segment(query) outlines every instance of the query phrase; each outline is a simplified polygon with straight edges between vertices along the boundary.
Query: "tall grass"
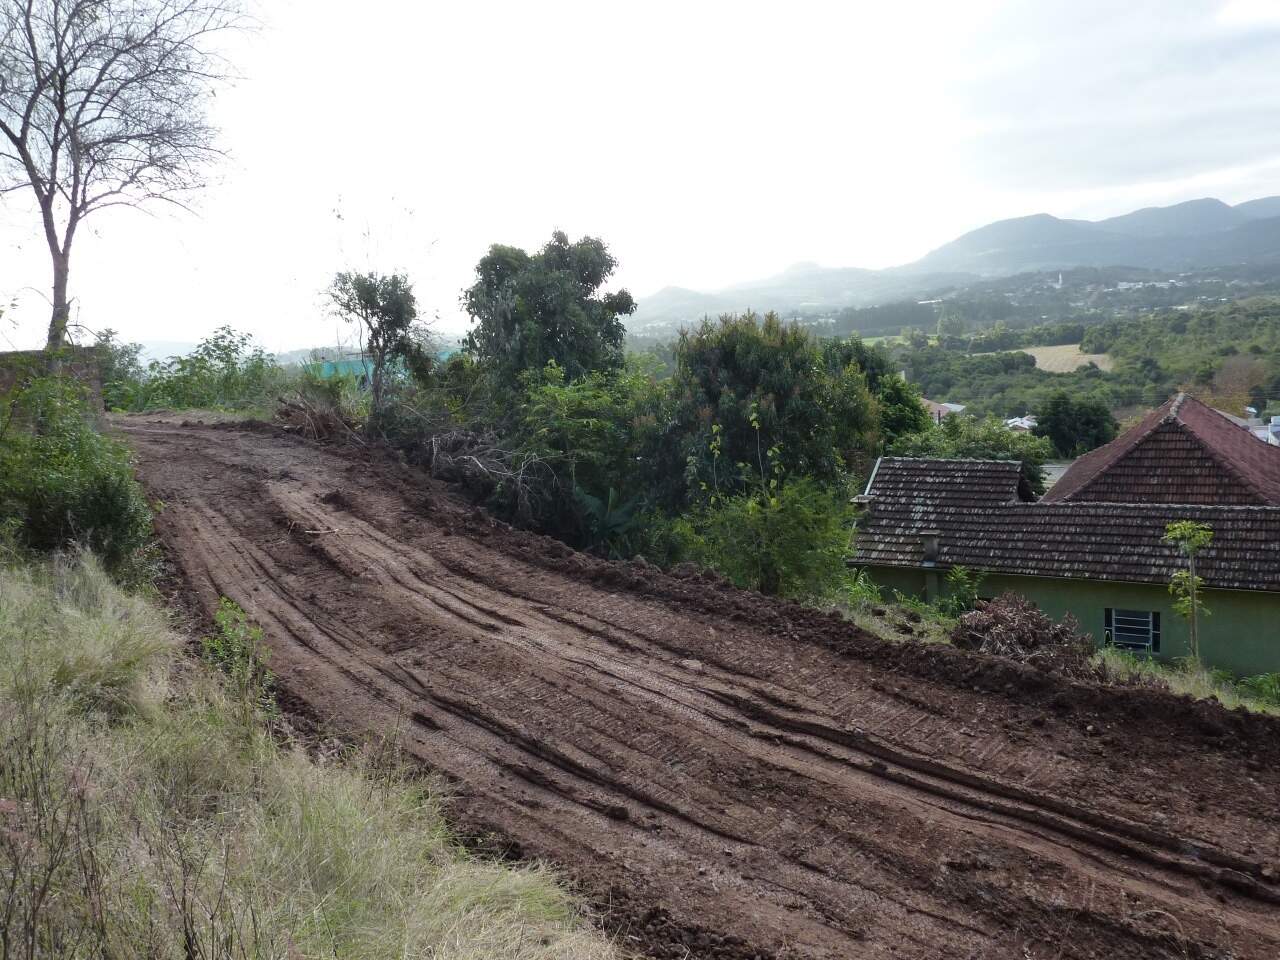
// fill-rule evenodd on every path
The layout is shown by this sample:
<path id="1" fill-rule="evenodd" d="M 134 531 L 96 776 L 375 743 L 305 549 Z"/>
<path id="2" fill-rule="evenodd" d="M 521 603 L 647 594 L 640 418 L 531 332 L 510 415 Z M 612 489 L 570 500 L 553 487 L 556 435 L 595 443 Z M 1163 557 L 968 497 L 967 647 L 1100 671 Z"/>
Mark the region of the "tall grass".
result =
<path id="1" fill-rule="evenodd" d="M 1229 709 L 1243 707 L 1254 712 L 1280 714 L 1280 696 L 1273 695 L 1270 688 L 1280 676 L 1274 674 L 1236 680 L 1228 673 L 1212 670 L 1189 660 L 1164 663 L 1145 657 L 1139 657 L 1125 650 L 1113 647 L 1103 647 L 1093 657 L 1106 674 L 1121 680 L 1139 679 L 1151 684 L 1167 686 L 1171 692 L 1197 699 L 1216 699 Z"/>
<path id="2" fill-rule="evenodd" d="M 90 556 L 82 555 L 27 568 L 0 567 L 0 957 L 333 958 L 612 958 L 615 950 L 586 923 L 567 893 L 544 868 L 495 864 L 468 855 L 448 833 L 437 798 L 421 784 L 362 757 L 320 764 L 269 736 L 257 703 L 262 689 L 233 668 L 244 622 L 224 617 L 221 670 L 186 658 L 158 610 L 120 591 Z"/>

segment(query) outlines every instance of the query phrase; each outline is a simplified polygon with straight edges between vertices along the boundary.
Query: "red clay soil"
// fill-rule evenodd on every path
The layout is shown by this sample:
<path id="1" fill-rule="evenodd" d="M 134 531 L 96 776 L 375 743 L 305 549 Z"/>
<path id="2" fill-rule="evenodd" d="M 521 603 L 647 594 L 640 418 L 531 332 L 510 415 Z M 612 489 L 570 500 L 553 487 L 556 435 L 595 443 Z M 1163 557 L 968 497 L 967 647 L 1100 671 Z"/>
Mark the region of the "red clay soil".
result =
<path id="1" fill-rule="evenodd" d="M 333 728 L 356 737 L 403 727 L 404 748 L 456 787 L 455 814 L 467 828 L 492 832 L 515 853 L 554 861 L 600 907 L 624 946 L 656 957 L 973 958 L 1280 958 L 1280 723 L 1153 692 L 1075 686 L 993 658 L 872 638 L 836 618 L 727 587 L 711 576 L 668 576 L 642 564 L 608 564 L 494 522 L 415 471 L 382 457 L 322 449 L 262 427 L 190 425 L 152 420 L 122 420 L 150 494 L 164 503 L 157 528 L 205 613 L 225 594 L 265 627 L 273 666 L 290 692 Z"/>

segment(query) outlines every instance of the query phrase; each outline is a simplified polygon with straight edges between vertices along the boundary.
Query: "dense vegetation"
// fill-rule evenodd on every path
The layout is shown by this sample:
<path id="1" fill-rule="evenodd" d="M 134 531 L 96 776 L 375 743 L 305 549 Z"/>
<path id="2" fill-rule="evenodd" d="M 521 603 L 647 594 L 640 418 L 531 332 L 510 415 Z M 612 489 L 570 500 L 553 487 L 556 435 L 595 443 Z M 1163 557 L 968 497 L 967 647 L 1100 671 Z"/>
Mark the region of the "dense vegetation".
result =
<path id="1" fill-rule="evenodd" d="M 221 329 L 191 355 L 141 369 L 128 349 L 108 340 L 107 401 L 132 409 L 196 405 L 253 411 L 274 407 L 307 435 L 373 435 L 458 485 L 501 517 L 610 557 L 642 556 L 663 565 L 687 561 L 712 566 L 739 584 L 789 595 L 823 596 L 849 589 L 839 561 L 850 535 L 846 504 L 879 454 L 1020 459 L 1031 490 L 1040 492 L 1047 458 L 1073 456 L 1108 441 L 1119 428 L 1112 413 L 1158 404 L 1185 378 L 1210 392 L 1244 383 L 1263 401 L 1280 344 L 1280 306 L 1264 300 L 1115 321 L 1077 320 L 1012 327 L 998 297 L 977 295 L 949 304 L 901 304 L 876 310 L 881 318 L 922 319 L 927 306 L 942 335 L 913 330 L 897 342 L 872 346 L 855 336 L 821 336 L 814 329 L 751 313 L 708 320 L 645 352 L 624 352 L 622 321 L 634 305 L 626 291 L 606 292 L 616 263 L 602 241 L 556 235 L 538 252 L 495 245 L 477 265 L 475 282 L 463 293 L 474 322 L 464 350 L 441 362 L 388 362 L 384 371 L 385 415 L 372 417 L 367 387 L 358 376 L 321 377 L 313 370 L 287 375 L 243 336 Z M 426 343 L 430 333 L 416 322 L 408 278 L 344 275 L 370 285 L 362 342 L 368 356 L 397 354 L 400 335 L 413 328 L 412 343 Z M 1109 352 L 1118 361 L 1114 373 L 1088 366 L 1066 375 L 1042 371 L 1025 352 L 986 352 L 994 346 L 1081 342 L 1090 350 Z M 962 401 L 974 415 L 934 423 L 919 402 L 921 394 Z M 1034 436 L 1011 433 L 996 418 L 1031 412 L 1042 420 Z M 388 317 L 390 340 L 367 320 Z M 360 314 L 358 299 L 349 298 L 347 315 Z M 378 282 L 396 296 L 378 299 Z M 1190 330 L 1196 350 L 1180 339 Z"/>
<path id="2" fill-rule="evenodd" d="M 98 433 L 84 387 L 67 378 L 28 376 L 0 398 L 0 542 L 9 541 L 31 550 L 52 551 L 78 543 L 93 550 L 112 572 L 129 579 L 150 535 L 150 510 L 133 475 L 126 451 L 120 444 Z"/>
<path id="3" fill-rule="evenodd" d="M 1254 298 L 1212 306 L 1151 312 L 1134 318 L 1044 324 L 1017 330 L 1001 324 L 962 336 L 927 337 L 922 333 L 913 334 L 892 349 L 896 360 L 928 398 L 965 403 L 973 413 L 1008 417 L 1045 410 L 1051 399 L 1060 394 L 1122 413 L 1157 405 L 1183 388 L 1238 416 L 1248 404 L 1264 413 L 1271 405 L 1280 411 L 1280 299 Z M 1069 373 L 1053 373 L 1037 368 L 1033 356 L 1016 351 L 1021 347 L 1078 343 L 1085 354 L 1110 354 L 1115 369 L 1106 372 L 1091 364 Z"/>

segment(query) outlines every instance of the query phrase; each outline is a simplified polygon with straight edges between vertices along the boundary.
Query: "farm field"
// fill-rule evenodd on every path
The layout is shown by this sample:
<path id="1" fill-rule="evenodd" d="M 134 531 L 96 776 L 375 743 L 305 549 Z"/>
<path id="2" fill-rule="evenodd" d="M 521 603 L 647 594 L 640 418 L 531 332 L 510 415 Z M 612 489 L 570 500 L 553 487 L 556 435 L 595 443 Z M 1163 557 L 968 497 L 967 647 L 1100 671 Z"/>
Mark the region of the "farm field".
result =
<path id="1" fill-rule="evenodd" d="M 1274 958 L 1280 948 L 1280 722 L 1149 690 L 1073 686 L 1022 666 L 942 647 L 882 642 L 833 616 L 733 589 L 709 574 L 666 575 L 643 563 L 609 563 L 495 522 L 413 468 L 370 452 L 318 447 L 259 424 L 201 425 L 155 416 L 113 419 L 134 448 L 148 494 L 165 504 L 156 525 L 188 597 L 208 615 L 226 595 L 262 625 L 287 708 L 347 736 L 395 732 L 407 756 L 452 785 L 452 814 L 464 828 L 513 856 L 544 858 L 558 865 L 596 905 L 623 946 L 653 957 L 898 958 Z"/>
<path id="2" fill-rule="evenodd" d="M 1107 354 L 1088 354 L 1081 352 L 1078 344 L 1059 345 L 1021 348 L 1021 352 L 1029 353 L 1036 358 L 1037 367 L 1048 372 L 1062 373 L 1069 372 L 1092 363 L 1107 372 L 1114 368 L 1114 360 Z"/>

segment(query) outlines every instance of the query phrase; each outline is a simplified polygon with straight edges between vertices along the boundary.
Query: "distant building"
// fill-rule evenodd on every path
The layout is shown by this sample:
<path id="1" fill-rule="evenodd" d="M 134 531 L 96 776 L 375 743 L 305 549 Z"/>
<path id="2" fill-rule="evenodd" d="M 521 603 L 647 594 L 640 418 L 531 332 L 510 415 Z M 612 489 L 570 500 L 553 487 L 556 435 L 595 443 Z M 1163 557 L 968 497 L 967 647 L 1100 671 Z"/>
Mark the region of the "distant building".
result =
<path id="1" fill-rule="evenodd" d="M 922 397 L 922 402 L 926 409 L 934 420 L 939 424 L 944 418 L 953 414 L 959 414 L 965 410 L 966 406 L 962 404 L 950 403 L 939 403 Z"/>
<path id="2" fill-rule="evenodd" d="M 1280 447 L 1262 443 L 1223 414 L 1181 393 L 1110 443 L 1079 458 L 1041 500 L 1034 501 L 1016 461 L 880 458 L 863 495 L 850 565 L 865 568 L 879 584 L 931 600 L 947 591 L 946 572 L 959 565 L 984 574 L 983 596 L 1011 591 L 1027 597 L 1056 619 L 1070 613 L 1095 640 L 1164 659 L 1188 654 L 1187 624 L 1174 612 L 1167 584 L 1186 562 L 1163 538 L 1168 522 L 1186 519 L 1208 524 L 1215 536 L 1197 563 L 1211 617 L 1201 622 L 1201 652 L 1206 663 L 1243 675 L 1280 671 L 1280 451 Z"/>
<path id="3" fill-rule="evenodd" d="M 1016 432 L 1025 433 L 1029 433 L 1032 429 L 1038 425 L 1037 418 L 1033 415 L 1027 413 L 1022 416 L 1008 419 L 1004 421 L 1007 428 Z"/>

